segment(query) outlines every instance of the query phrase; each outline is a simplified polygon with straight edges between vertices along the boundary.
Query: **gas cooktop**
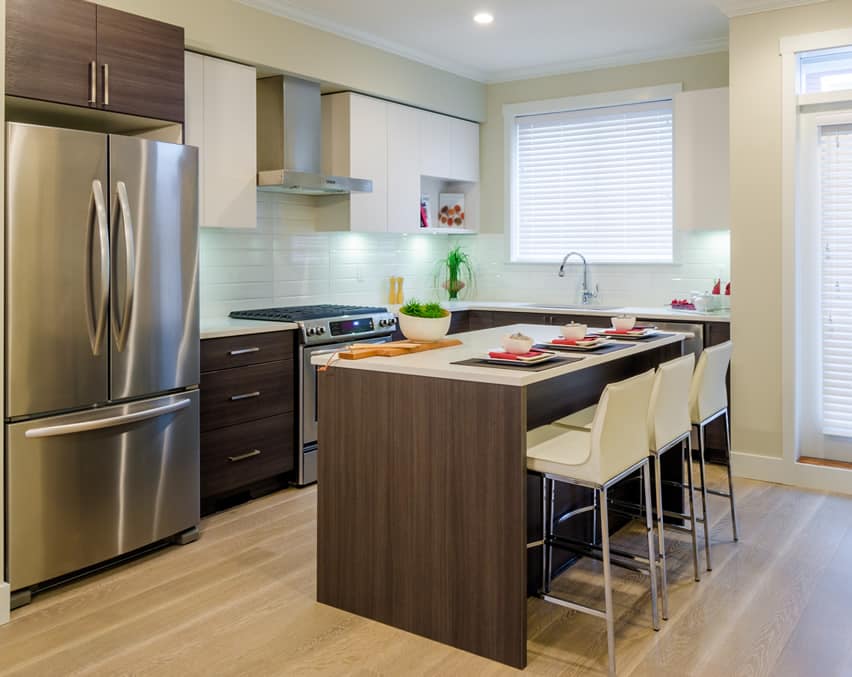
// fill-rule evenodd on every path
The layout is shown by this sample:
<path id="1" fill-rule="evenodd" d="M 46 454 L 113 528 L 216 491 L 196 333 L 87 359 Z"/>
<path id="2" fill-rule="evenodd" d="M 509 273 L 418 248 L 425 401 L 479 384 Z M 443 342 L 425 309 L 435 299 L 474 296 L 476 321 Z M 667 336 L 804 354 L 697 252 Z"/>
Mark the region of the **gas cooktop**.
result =
<path id="1" fill-rule="evenodd" d="M 302 334 L 303 344 L 323 344 L 343 341 L 358 337 L 385 336 L 392 334 L 396 325 L 396 318 L 384 307 L 319 304 L 318 305 L 286 307 L 236 311 L 230 313 L 231 318 L 246 320 L 284 322 L 293 322 L 299 324 Z"/>

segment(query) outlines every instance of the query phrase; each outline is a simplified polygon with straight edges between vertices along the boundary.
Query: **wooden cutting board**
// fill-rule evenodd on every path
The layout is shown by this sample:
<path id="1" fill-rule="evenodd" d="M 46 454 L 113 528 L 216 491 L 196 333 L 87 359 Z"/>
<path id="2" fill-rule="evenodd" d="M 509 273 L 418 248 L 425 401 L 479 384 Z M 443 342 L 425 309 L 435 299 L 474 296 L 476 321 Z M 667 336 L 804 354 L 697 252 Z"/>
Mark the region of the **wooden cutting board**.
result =
<path id="1" fill-rule="evenodd" d="M 345 351 L 338 353 L 340 359 L 355 360 L 378 356 L 393 357 L 460 345 L 462 341 L 455 339 L 443 339 L 438 341 L 428 342 L 419 342 L 406 340 L 380 344 L 353 344 Z"/>

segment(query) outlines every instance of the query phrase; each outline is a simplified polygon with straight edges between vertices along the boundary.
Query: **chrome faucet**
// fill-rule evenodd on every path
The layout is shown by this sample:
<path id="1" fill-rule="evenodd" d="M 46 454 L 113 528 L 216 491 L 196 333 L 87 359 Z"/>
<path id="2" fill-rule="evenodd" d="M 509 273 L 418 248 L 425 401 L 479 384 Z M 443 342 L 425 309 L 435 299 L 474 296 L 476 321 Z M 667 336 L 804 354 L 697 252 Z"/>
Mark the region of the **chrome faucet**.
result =
<path id="1" fill-rule="evenodd" d="M 558 274 L 559 277 L 565 277 L 565 267 L 568 260 L 571 256 L 576 256 L 581 259 L 583 266 L 582 293 L 582 304 L 587 305 L 593 300 L 597 299 L 599 292 L 599 285 L 596 285 L 594 293 L 590 290 L 588 280 L 588 264 L 586 259 L 580 252 L 572 251 L 565 256 L 560 267 Z"/>

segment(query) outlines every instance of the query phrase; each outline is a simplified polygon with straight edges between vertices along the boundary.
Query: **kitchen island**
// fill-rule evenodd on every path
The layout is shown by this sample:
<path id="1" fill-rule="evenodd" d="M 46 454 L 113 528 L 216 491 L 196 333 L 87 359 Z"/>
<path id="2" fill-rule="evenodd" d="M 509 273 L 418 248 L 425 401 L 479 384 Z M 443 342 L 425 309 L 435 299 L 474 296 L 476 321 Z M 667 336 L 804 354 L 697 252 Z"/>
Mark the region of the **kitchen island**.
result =
<path id="1" fill-rule="evenodd" d="M 461 346 L 393 358 L 376 357 L 357 361 L 337 361 L 319 375 L 319 398 L 318 601 L 520 668 L 526 665 L 526 598 L 538 585 L 538 552 L 527 551 L 527 542 L 540 536 L 540 479 L 526 472 L 526 431 L 596 403 L 606 384 L 641 373 L 681 354 L 685 334 L 671 334 L 601 355 L 585 354 L 581 359 L 540 371 L 455 364 L 482 356 L 499 344 L 501 335 L 519 330 L 539 341 L 555 338 L 554 326 L 520 325 L 458 334 Z M 565 490 L 557 509 L 566 510 L 587 500 L 586 489 Z M 680 462 L 663 468 L 664 477 L 680 479 Z M 669 508 L 681 509 L 677 491 L 663 498 Z M 577 520 L 579 533 L 590 528 L 590 520 Z M 553 562 L 556 569 L 571 562 L 564 559 Z"/>

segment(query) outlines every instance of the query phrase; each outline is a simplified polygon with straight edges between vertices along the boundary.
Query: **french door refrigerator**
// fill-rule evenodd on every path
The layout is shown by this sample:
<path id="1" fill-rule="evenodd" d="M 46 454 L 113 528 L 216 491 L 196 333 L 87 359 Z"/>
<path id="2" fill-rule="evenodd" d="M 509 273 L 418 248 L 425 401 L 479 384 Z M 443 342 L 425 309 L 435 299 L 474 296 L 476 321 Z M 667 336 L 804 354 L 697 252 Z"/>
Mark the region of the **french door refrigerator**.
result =
<path id="1" fill-rule="evenodd" d="M 11 123 L 7 125 L 6 180 L 5 450 L 7 511 L 7 574 L 13 591 L 23 591 L 24 602 L 32 587 L 194 528 L 199 520 L 199 384 L 197 160 L 196 148 L 119 136 Z"/>

